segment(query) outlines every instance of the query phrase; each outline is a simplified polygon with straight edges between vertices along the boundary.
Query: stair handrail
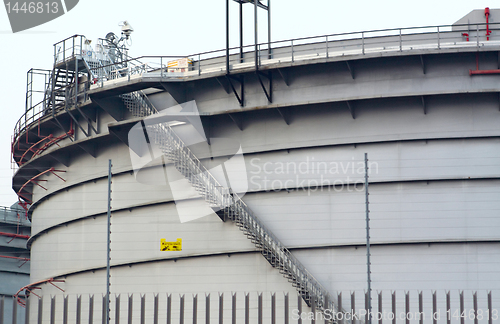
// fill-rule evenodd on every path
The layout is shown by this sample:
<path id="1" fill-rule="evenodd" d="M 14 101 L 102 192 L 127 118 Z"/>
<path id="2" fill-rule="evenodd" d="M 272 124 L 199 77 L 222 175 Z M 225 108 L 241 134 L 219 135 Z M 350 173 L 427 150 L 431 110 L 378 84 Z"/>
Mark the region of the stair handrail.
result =
<path id="1" fill-rule="evenodd" d="M 310 291 L 313 296 L 310 296 L 320 309 L 329 309 L 334 307 L 332 298 L 329 293 L 319 282 L 303 265 L 260 220 L 256 217 L 247 204 L 234 193 L 230 193 L 230 189 L 222 186 L 217 180 L 192 152 L 183 142 L 179 136 L 175 133 L 170 125 L 163 123 L 159 123 L 150 126 L 157 130 L 159 135 L 164 134 L 170 136 L 177 149 L 185 155 L 184 163 L 187 162 L 193 176 L 205 175 L 201 177 L 206 180 L 204 187 L 211 187 L 210 189 L 217 192 L 218 200 L 209 200 L 214 203 L 221 209 L 233 205 L 245 214 L 246 217 L 239 213 L 242 218 L 246 218 L 246 223 L 252 225 L 260 235 L 259 239 L 264 243 L 269 240 L 272 245 L 270 249 L 278 253 L 280 260 L 283 259 L 283 266 L 287 263 L 286 267 L 303 287 Z M 147 96 L 141 91 L 137 91 L 134 95 L 142 104 L 148 114 L 151 115 L 158 112 Z M 324 305 L 326 300 L 329 305 Z"/>

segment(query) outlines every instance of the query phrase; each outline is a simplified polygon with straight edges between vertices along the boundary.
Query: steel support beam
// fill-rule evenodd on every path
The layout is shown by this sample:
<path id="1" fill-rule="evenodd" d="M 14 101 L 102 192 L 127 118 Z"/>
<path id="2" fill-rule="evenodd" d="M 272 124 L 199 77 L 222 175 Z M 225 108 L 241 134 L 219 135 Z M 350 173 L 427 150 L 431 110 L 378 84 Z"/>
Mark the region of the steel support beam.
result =
<path id="1" fill-rule="evenodd" d="M 289 86 L 290 84 L 289 80 L 289 76 L 287 72 L 285 70 L 281 69 L 277 68 L 279 69 L 276 69 L 286 85 Z"/>
<path id="2" fill-rule="evenodd" d="M 273 100 L 272 94 L 273 95 L 272 89 L 273 87 L 273 78 L 271 69 L 267 74 L 257 70 L 256 73 L 260 84 L 270 104 Z M 267 78 L 269 83 L 269 89 L 267 90 L 261 77 L 261 76 Z"/>
<path id="3" fill-rule="evenodd" d="M 228 115 L 230 118 L 236 125 L 242 132 L 243 130 L 243 121 L 241 116 L 241 112 L 240 114 L 229 113 Z"/>
<path id="4" fill-rule="evenodd" d="M 345 61 L 346 64 L 349 71 L 351 75 L 352 79 L 355 79 L 354 68 L 353 70 L 352 64 L 349 63 L 349 61 Z"/>
<path id="5" fill-rule="evenodd" d="M 357 118 L 355 116 L 355 108 L 351 102 L 350 101 L 346 101 L 347 106 L 350 112 L 353 119 Z"/>
<path id="6" fill-rule="evenodd" d="M 106 112 L 114 119 L 117 121 L 121 121 L 125 119 L 125 112 L 127 109 L 121 98 L 114 96 L 116 97 L 101 98 L 95 97 L 91 97 L 91 100 L 94 102 Z"/>
<path id="7" fill-rule="evenodd" d="M 233 92 L 241 107 L 245 106 L 244 105 L 244 77 L 245 76 L 241 75 L 237 77 L 230 75 L 226 75 L 226 79 L 227 79 Z M 236 81 L 240 83 L 240 93 L 239 95 L 232 81 Z"/>
<path id="8" fill-rule="evenodd" d="M 186 102 L 187 95 L 186 92 L 186 85 L 187 84 L 183 83 L 161 82 L 160 83 L 161 85 L 177 102 L 179 104 Z"/>
<path id="9" fill-rule="evenodd" d="M 424 96 L 421 96 L 421 100 L 424 113 L 425 114 L 427 114 L 427 107 L 426 100 Z"/>
<path id="10" fill-rule="evenodd" d="M 421 67 L 422 65 L 422 69 L 424 76 L 426 73 L 426 69 L 425 60 L 423 55 L 418 56 L 420 57 Z"/>

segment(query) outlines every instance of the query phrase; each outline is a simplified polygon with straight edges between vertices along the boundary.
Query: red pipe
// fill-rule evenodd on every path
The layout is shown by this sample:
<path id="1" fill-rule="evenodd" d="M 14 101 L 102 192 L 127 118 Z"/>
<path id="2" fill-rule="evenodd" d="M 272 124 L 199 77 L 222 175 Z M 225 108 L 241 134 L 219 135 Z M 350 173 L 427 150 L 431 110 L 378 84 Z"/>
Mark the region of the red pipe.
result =
<path id="1" fill-rule="evenodd" d="M 488 41 L 489 39 L 489 35 L 491 34 L 491 30 L 489 30 L 489 18 L 490 12 L 489 7 L 487 7 L 485 8 L 486 24 L 486 36 Z"/>
<path id="2" fill-rule="evenodd" d="M 17 257 L 9 256 L 0 255 L 0 258 L 5 258 L 14 259 L 26 261 L 30 261 L 30 259 L 28 258 Z"/>
<path id="3" fill-rule="evenodd" d="M 495 69 L 497 70 L 469 70 L 469 74 L 472 76 L 473 75 L 481 75 L 496 74 L 500 74 L 500 69 Z"/>
<path id="4" fill-rule="evenodd" d="M 4 236 L 16 238 L 20 238 L 29 239 L 30 237 L 29 235 L 15 234 L 14 233 L 0 232 L 0 236 Z"/>
<path id="5" fill-rule="evenodd" d="M 466 37 L 466 41 L 469 42 L 469 34 L 467 33 L 462 33 L 462 36 Z"/>

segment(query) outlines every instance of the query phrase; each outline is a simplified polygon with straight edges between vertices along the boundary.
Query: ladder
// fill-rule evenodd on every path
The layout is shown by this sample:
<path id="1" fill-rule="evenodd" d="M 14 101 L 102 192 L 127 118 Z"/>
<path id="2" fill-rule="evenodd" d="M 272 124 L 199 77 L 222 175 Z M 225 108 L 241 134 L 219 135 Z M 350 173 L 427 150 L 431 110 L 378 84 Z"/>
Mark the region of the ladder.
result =
<path id="1" fill-rule="evenodd" d="M 299 294 L 308 306 L 324 311 L 328 309 L 332 311 L 336 311 L 333 301 L 329 293 L 307 270 L 300 262 L 256 216 L 244 201 L 228 188 L 221 185 L 176 134 L 170 126 L 163 123 L 149 126 L 150 142 L 158 145 L 167 158 L 173 163 L 175 167 L 191 184 L 210 206 L 216 210 L 218 215 L 224 220 L 231 220 L 254 244 L 267 261 L 283 275 L 297 290 Z M 149 116 L 158 112 L 141 90 L 121 95 L 126 106 L 135 117 Z"/>

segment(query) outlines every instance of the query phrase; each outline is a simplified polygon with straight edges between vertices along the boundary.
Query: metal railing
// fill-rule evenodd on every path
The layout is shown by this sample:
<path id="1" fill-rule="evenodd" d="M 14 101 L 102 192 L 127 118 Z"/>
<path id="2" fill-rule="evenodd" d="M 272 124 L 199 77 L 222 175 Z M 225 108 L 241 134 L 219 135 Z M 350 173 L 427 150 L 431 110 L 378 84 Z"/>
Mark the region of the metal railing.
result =
<path id="1" fill-rule="evenodd" d="M 20 207 L 18 208 L 14 208 L 10 207 L 0 206 L 0 222 L 8 224 L 17 224 L 25 226 L 31 226 L 31 222 L 27 219 L 25 210 Z"/>
<path id="2" fill-rule="evenodd" d="M 230 188 L 222 186 L 210 172 L 183 142 L 168 124 L 161 123 L 148 126 L 148 133 L 153 135 L 154 144 L 158 145 L 166 157 L 173 163 L 175 167 L 193 186 L 209 205 L 217 211 L 223 212 L 226 217 L 235 223 L 252 241 L 271 265 L 279 270 L 292 284 L 297 290 L 299 294 L 309 306 L 315 305 L 319 310 L 334 309 L 333 301 L 328 292 L 263 223 L 258 219 L 248 206 L 236 194 L 232 193 Z M 122 95 L 123 102 L 135 117 L 150 116 L 158 112 L 141 90 Z"/>
<path id="3" fill-rule="evenodd" d="M 100 66 L 90 68 L 91 73 L 96 79 L 88 81 L 88 87 L 104 87 L 107 81 L 119 79 L 129 80 L 135 76 L 146 74 L 153 77 L 168 78 L 191 77 L 214 73 L 228 73 L 242 71 L 246 69 L 269 67 L 274 64 L 285 63 L 306 62 L 310 60 L 359 55 L 402 52 L 421 50 L 443 50 L 464 48 L 474 50 L 491 47 L 500 47 L 500 23 L 490 23 L 489 27 L 493 32 L 487 41 L 485 22 L 480 24 L 448 25 L 386 29 L 325 35 L 277 41 L 258 45 L 258 64 L 256 68 L 254 45 L 243 46 L 244 55 L 240 58 L 240 47 L 231 48 L 229 52 L 229 71 L 226 71 L 226 50 L 224 49 L 184 56 L 142 56 L 135 58 L 127 58 L 118 65 L 108 58 L 105 50 L 93 50 L 85 36 L 75 35 L 55 44 L 55 62 L 58 64 L 75 57 L 90 58 L 101 62 Z M 25 114 L 17 121 L 14 131 L 14 140 L 23 132 L 26 127 L 40 118 L 45 107 L 43 103 L 38 103 L 26 108 Z M 193 58 L 193 65 L 184 72 L 169 72 L 167 62 L 184 57 Z"/>

